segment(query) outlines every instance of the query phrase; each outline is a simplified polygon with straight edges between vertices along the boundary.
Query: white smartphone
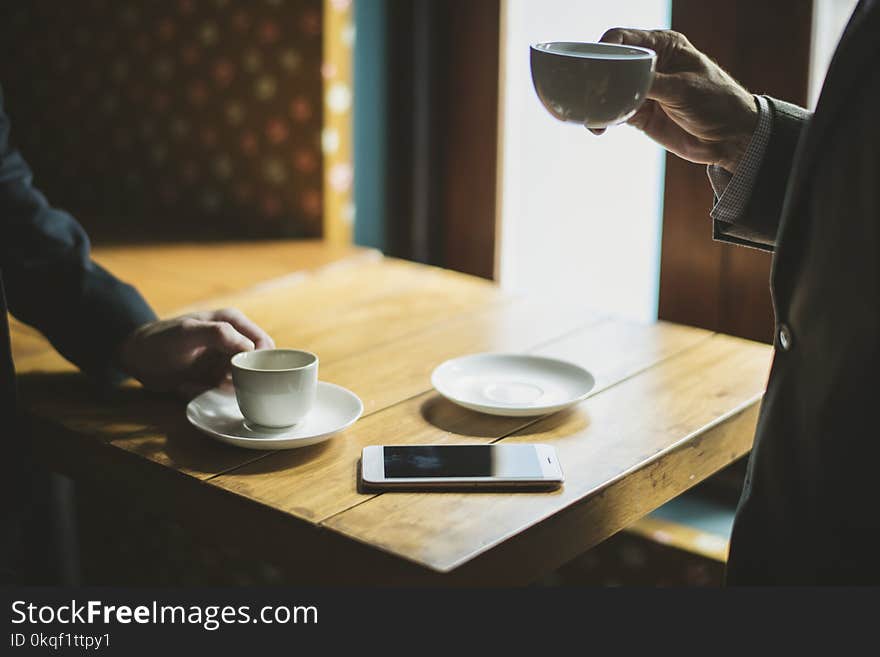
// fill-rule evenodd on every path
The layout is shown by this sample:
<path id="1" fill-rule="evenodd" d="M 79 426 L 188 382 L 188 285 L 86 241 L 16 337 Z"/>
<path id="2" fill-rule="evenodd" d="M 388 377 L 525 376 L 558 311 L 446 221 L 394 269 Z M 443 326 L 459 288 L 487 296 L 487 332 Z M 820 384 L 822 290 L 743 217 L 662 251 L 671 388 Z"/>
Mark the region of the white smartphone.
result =
<path id="1" fill-rule="evenodd" d="M 362 451 L 361 472 L 363 483 L 370 488 L 397 489 L 496 488 L 513 489 L 557 488 L 563 481 L 563 474 L 554 447 L 542 444 L 479 444 L 475 445 L 431 445 L 367 446 Z"/>

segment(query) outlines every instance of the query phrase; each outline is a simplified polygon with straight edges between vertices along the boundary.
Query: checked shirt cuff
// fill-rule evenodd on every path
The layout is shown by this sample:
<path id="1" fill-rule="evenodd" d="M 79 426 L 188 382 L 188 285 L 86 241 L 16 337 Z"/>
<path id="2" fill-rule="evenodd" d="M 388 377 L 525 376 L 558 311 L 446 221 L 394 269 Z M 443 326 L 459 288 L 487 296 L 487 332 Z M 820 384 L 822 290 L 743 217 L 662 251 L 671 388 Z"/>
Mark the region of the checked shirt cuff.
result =
<path id="1" fill-rule="evenodd" d="M 706 170 L 715 195 L 715 203 L 710 213 L 712 219 L 735 224 L 741 217 L 748 203 L 769 142 L 772 126 L 770 107 L 765 97 L 756 95 L 755 99 L 758 107 L 758 123 L 746 151 L 738 165 L 736 173 L 732 174 L 718 165 L 709 165 Z"/>

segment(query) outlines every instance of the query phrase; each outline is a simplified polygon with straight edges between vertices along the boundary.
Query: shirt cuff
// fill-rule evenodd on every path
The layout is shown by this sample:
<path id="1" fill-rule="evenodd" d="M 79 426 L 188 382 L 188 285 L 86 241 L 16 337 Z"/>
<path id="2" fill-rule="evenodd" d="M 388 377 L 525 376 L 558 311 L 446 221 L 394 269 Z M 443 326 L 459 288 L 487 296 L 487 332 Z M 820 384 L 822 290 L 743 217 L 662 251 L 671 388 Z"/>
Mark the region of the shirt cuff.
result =
<path id="1" fill-rule="evenodd" d="M 741 217 L 748 203 L 769 142 L 772 126 L 771 113 L 768 101 L 764 96 L 755 96 L 758 112 L 758 123 L 745 153 L 737 166 L 736 174 L 732 174 L 718 165 L 709 165 L 706 170 L 715 194 L 715 203 L 710 213 L 712 219 L 735 224 Z"/>

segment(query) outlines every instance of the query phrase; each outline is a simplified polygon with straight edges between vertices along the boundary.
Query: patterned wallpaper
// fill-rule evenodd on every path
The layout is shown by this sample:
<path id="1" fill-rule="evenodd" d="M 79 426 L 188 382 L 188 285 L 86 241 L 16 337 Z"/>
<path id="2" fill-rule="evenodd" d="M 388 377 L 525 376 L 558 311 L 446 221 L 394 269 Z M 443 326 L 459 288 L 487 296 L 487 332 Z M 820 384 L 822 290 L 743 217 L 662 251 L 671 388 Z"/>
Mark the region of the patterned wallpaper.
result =
<path id="1" fill-rule="evenodd" d="M 353 199 L 353 144 L 352 131 L 353 51 L 355 32 L 353 21 L 352 0 L 324 0 L 325 9 L 324 32 L 324 62 L 322 71 L 325 82 L 324 99 L 324 127 L 322 143 L 325 158 L 324 175 L 325 202 L 324 235 L 330 242 L 347 243 L 352 242 L 355 211 Z"/>
<path id="2" fill-rule="evenodd" d="M 35 180 L 54 203 L 73 212 L 95 237 L 111 240 L 182 239 L 283 236 L 318 237 L 324 233 L 325 181 L 336 199 L 334 221 L 350 206 L 350 63 L 350 0 L 78 0 L 6 0 L 0 27 L 0 75 L 16 141 L 35 171 Z M 323 61 L 330 40 L 342 62 Z M 325 20 L 337 30 L 329 40 L 325 34 Z M 323 128 L 326 112 L 333 116 L 333 124 Z M 323 148 L 334 163 L 325 167 Z"/>

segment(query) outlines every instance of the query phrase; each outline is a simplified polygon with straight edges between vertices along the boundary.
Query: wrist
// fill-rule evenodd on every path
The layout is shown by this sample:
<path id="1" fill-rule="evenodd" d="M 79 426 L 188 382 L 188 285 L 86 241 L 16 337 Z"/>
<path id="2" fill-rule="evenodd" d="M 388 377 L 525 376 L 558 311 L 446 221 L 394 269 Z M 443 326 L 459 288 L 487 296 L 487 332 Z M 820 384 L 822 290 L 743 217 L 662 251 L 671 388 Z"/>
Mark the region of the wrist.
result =
<path id="1" fill-rule="evenodd" d="M 735 174 L 739 163 L 747 151 L 758 126 L 759 118 L 759 106 L 757 97 L 750 95 L 750 101 L 743 103 L 744 109 L 733 136 L 726 142 L 723 156 L 716 163 L 731 174 Z"/>

